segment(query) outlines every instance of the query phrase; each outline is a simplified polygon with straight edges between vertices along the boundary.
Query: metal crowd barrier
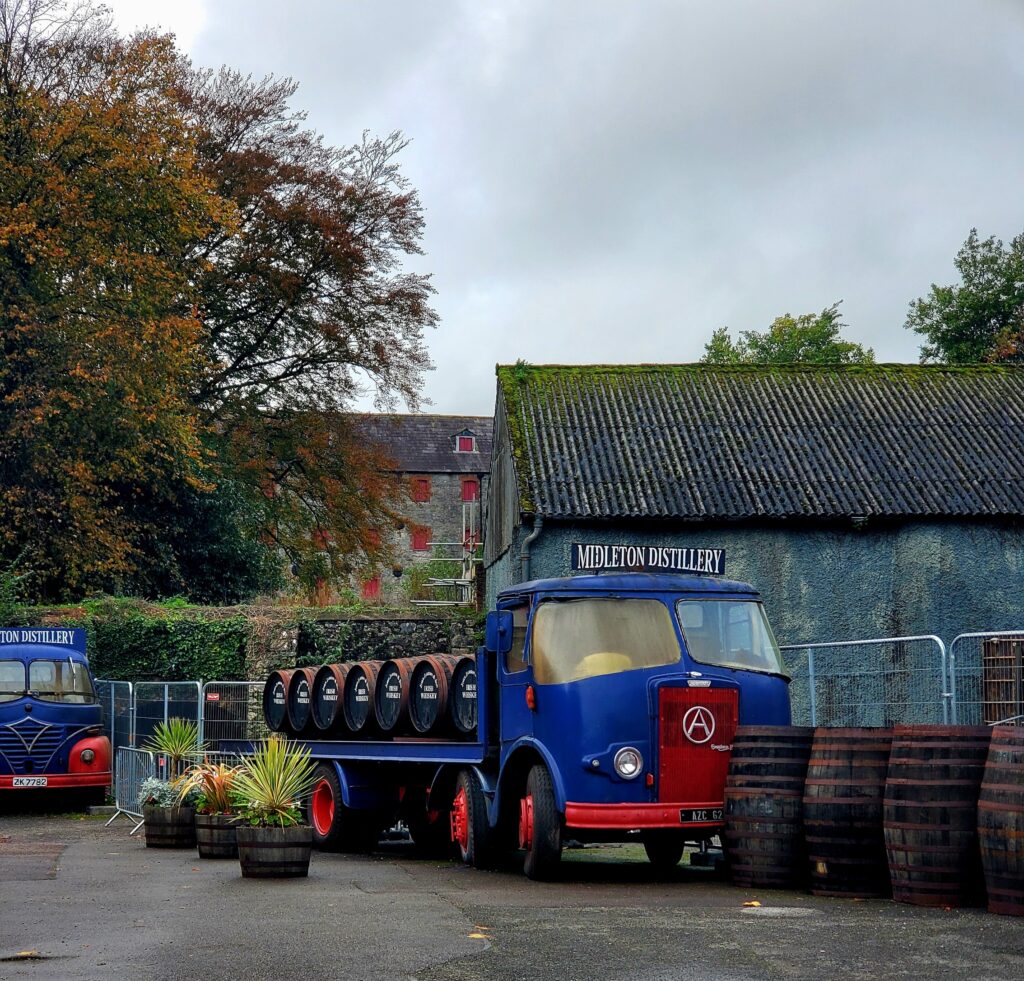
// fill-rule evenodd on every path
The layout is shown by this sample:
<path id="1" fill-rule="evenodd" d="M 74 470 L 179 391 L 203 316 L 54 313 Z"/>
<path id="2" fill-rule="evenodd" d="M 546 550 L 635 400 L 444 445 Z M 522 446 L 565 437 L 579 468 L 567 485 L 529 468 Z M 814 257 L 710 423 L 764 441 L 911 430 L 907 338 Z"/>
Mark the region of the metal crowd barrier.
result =
<path id="1" fill-rule="evenodd" d="M 116 750 L 114 777 L 114 791 L 116 810 L 114 814 L 105 824 L 109 825 L 123 814 L 137 821 L 130 834 L 135 834 L 143 824 L 141 808 L 138 799 L 142 784 L 145 779 L 158 775 L 156 755 L 149 751 L 127 746 L 121 746 Z"/>
<path id="2" fill-rule="evenodd" d="M 955 717 L 952 686 L 949 679 L 946 648 L 941 639 L 933 634 L 823 643 L 787 645 L 781 648 L 787 670 L 792 677 L 790 690 L 794 724 L 817 726 L 886 726 L 894 724 L 930 724 L 949 723 Z"/>
<path id="3" fill-rule="evenodd" d="M 949 661 L 953 695 L 952 720 L 954 724 L 974 725 L 1022 722 L 1024 718 L 1024 630 L 1008 630 L 964 633 L 957 636 L 950 645 Z"/>

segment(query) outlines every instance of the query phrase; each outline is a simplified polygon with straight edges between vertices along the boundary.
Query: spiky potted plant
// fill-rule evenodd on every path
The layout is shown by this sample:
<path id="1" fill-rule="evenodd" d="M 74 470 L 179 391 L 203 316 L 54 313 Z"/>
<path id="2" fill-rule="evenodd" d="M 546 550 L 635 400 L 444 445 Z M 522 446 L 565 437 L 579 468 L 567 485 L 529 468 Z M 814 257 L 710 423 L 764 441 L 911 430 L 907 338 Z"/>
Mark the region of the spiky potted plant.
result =
<path id="1" fill-rule="evenodd" d="M 139 800 L 142 806 L 147 847 L 192 848 L 196 846 L 194 804 L 198 792 L 179 797 L 174 785 L 182 775 L 188 764 L 199 756 L 201 749 L 197 723 L 177 718 L 159 723 L 143 748 L 156 754 L 168 778 L 162 781 L 146 782 Z M 167 790 L 158 787 L 161 782 Z"/>
<path id="2" fill-rule="evenodd" d="M 195 794 L 195 824 L 196 842 L 200 858 L 235 858 L 238 854 L 236 833 L 237 811 L 232 788 L 240 768 L 204 760 L 188 769 L 175 783 L 181 801 Z"/>
<path id="3" fill-rule="evenodd" d="M 279 738 L 271 738 L 257 745 L 252 754 L 244 758 L 241 770 L 235 778 L 233 791 L 239 806 L 241 820 L 236 830 L 242 877 L 270 878 L 307 876 L 312 843 L 312 829 L 303 820 L 300 803 L 312 787 L 314 766 L 308 750 Z"/>

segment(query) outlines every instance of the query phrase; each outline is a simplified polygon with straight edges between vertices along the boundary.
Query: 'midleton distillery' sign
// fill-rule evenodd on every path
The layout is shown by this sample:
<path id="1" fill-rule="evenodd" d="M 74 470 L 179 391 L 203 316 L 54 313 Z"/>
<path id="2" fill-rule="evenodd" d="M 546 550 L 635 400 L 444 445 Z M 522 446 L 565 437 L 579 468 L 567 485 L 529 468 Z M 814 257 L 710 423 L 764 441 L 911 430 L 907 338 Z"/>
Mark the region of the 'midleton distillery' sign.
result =
<path id="1" fill-rule="evenodd" d="M 688 548 L 644 545 L 613 545 L 572 543 L 571 566 L 574 571 L 637 571 L 723 575 L 725 570 L 725 549 Z"/>

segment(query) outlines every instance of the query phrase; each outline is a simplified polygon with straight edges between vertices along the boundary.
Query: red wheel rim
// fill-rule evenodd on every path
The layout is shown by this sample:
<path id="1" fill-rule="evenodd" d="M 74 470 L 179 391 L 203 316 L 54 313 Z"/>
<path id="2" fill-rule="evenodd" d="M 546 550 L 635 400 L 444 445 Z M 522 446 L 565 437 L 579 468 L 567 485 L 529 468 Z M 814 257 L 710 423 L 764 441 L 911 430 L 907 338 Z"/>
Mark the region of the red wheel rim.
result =
<path id="1" fill-rule="evenodd" d="M 528 794 L 525 798 L 521 799 L 520 804 L 519 837 L 519 848 L 528 850 L 532 847 L 533 833 L 533 801 L 532 794 Z"/>
<path id="2" fill-rule="evenodd" d="M 329 834 L 334 822 L 335 810 L 335 802 L 333 790 L 328 780 L 323 779 L 316 784 L 312 795 L 311 806 L 311 816 L 314 827 L 318 834 L 323 837 Z"/>
<path id="3" fill-rule="evenodd" d="M 468 805 L 465 787 L 460 787 L 452 804 L 451 817 L 451 830 L 452 840 L 458 844 L 464 855 L 468 852 L 469 844 L 468 817 Z"/>

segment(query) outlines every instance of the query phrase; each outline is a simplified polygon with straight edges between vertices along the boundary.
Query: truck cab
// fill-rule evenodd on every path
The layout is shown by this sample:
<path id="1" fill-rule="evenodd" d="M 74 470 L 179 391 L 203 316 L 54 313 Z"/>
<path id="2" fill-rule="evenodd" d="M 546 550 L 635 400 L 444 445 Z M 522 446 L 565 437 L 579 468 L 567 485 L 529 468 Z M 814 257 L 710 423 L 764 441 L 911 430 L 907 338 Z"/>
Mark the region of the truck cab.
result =
<path id="1" fill-rule="evenodd" d="M 518 843 L 527 853 L 527 874 L 543 877 L 557 860 L 563 838 L 609 841 L 639 830 L 651 860 L 674 865 L 688 840 L 707 839 L 721 828 L 725 781 L 736 725 L 789 725 L 788 680 L 758 592 L 747 584 L 704 576 L 623 573 L 534 581 L 503 590 L 488 623 L 488 648 L 497 656 L 497 742 L 500 747 L 500 776 L 495 797 L 495 822 L 516 825 Z"/>
<path id="2" fill-rule="evenodd" d="M 73 792 L 81 803 L 102 803 L 111 780 L 111 747 L 101 730 L 101 712 L 86 655 L 86 630 L 46 627 L 0 628 L 0 793 L 36 790 Z"/>

